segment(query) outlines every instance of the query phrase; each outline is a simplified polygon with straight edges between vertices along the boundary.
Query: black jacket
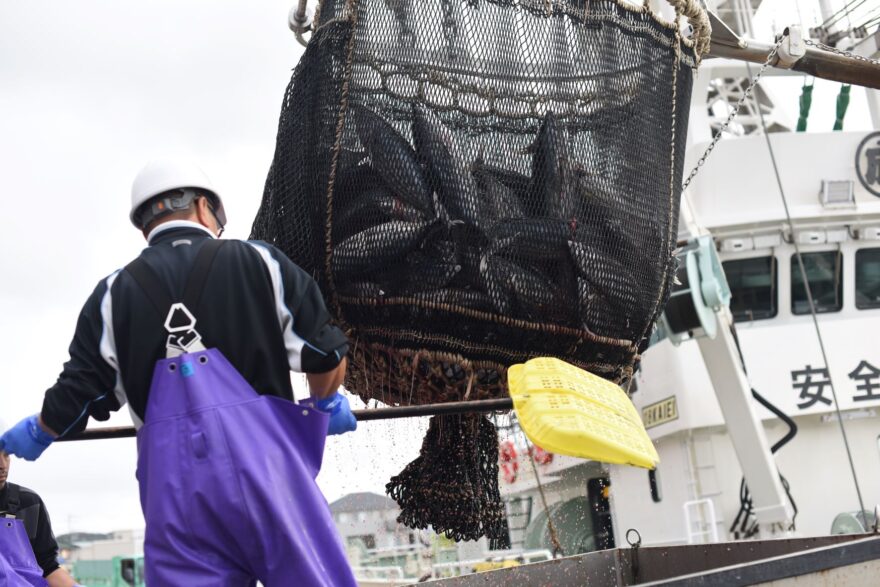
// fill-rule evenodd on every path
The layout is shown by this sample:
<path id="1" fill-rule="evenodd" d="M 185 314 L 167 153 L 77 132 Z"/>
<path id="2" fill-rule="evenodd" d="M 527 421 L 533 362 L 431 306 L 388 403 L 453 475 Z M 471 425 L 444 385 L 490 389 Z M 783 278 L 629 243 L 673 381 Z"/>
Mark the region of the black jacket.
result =
<path id="1" fill-rule="evenodd" d="M 312 373 L 326 372 L 337 366 L 348 351 L 346 336 L 331 322 L 317 283 L 276 248 L 263 242 L 230 240 L 218 251 L 197 308 L 191 309 L 197 320 L 196 330 L 201 334 L 206 348 L 217 348 L 259 393 L 293 399 L 289 371 Z M 82 310 L 70 348 L 70 356 L 56 384 L 46 392 L 41 417 L 50 428 L 62 435 L 83 430 L 90 416 L 102 421 L 127 402 L 137 427 L 143 424 L 154 364 L 166 356 L 164 321 L 131 275 L 123 269 L 100 281 Z M 212 235 L 200 226 L 188 221 L 168 222 L 150 236 L 150 244 L 139 256 L 155 272 L 169 295 L 179 302 L 198 250 Z"/>
<path id="2" fill-rule="evenodd" d="M 38 564 L 43 571 L 43 575 L 47 576 L 59 567 L 57 560 L 58 552 L 58 546 L 52 531 L 48 513 L 40 497 L 32 490 L 7 482 L 0 491 L 0 518 L 5 518 L 4 514 L 8 513 L 23 521 L 26 529 L 31 546 Z M 10 507 L 10 492 L 15 492 L 18 502 L 14 507 Z"/>

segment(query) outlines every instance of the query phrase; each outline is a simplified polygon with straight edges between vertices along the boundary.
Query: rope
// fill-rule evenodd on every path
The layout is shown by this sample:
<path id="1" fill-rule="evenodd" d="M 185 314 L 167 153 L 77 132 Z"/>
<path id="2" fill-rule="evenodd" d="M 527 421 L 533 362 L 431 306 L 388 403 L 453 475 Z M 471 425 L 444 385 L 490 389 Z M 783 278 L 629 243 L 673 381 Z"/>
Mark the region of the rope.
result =
<path id="1" fill-rule="evenodd" d="M 818 322 L 814 301 L 805 268 L 801 251 L 796 238 L 792 238 L 798 263 L 808 300 L 812 319 L 825 367 L 828 371 L 829 384 L 834 402 L 834 407 L 848 459 L 861 511 L 865 511 L 862 495 L 840 408 L 820 328 Z M 793 235 L 794 231 L 793 224 L 787 200 L 772 145 L 766 125 L 762 109 L 758 108 L 759 117 L 773 167 L 779 191 L 784 208 L 789 229 Z M 746 66 L 751 77 L 751 68 L 747 62 Z"/>
<path id="2" fill-rule="evenodd" d="M 547 512 L 547 525 L 553 547 L 553 553 L 555 558 L 557 552 L 564 557 L 565 553 L 563 548 L 560 543 L 556 529 L 551 517 L 542 483 L 536 466 L 534 462 L 534 458 L 531 450 L 528 450 L 531 444 L 520 426 L 520 432 L 523 437 L 535 479 L 544 511 Z"/>
<path id="3" fill-rule="evenodd" d="M 355 40 L 357 33 L 358 17 L 357 6 L 359 0 L 346 0 L 345 10 L 352 24 L 349 38 L 347 42 L 345 63 L 344 68 L 340 110 L 335 131 L 335 138 L 331 158 L 330 171 L 327 190 L 327 209 L 324 238 L 326 250 L 324 268 L 327 281 L 329 285 L 330 301 L 336 317 L 343 324 L 344 318 L 339 301 L 336 289 L 333 285 L 332 258 L 332 227 L 333 201 L 338 163 L 344 131 L 350 91 Z"/>
<path id="4" fill-rule="evenodd" d="M 670 158 L 670 175 L 669 196 L 671 202 L 680 197 L 683 189 L 677 192 L 675 182 L 675 167 L 677 116 L 677 96 L 678 74 L 680 65 L 681 45 L 682 38 L 677 24 L 681 15 L 679 6 L 674 4 L 676 11 L 674 35 L 675 42 L 673 48 L 675 55 L 675 61 L 672 71 L 672 100 L 671 123 Z M 670 204 L 669 209 L 667 244 L 663 250 L 660 262 L 663 267 L 661 282 L 663 286 L 658 293 L 658 297 L 655 301 L 651 319 L 647 324 L 637 340 L 642 340 L 648 336 L 663 308 L 663 302 L 666 298 L 670 284 L 668 274 L 671 267 L 670 257 L 674 256 L 674 251 L 677 239 L 676 230 L 676 224 L 673 217 L 674 206 Z M 675 0 L 680 4 L 684 4 L 688 0 Z"/>
<path id="5" fill-rule="evenodd" d="M 704 54 L 708 53 L 711 43 L 711 36 L 712 30 L 708 15 L 706 11 L 701 5 L 698 0 L 667 0 L 676 12 L 676 35 L 678 35 L 678 19 L 679 15 L 685 16 L 693 29 L 693 35 L 694 49 L 698 64 Z"/>

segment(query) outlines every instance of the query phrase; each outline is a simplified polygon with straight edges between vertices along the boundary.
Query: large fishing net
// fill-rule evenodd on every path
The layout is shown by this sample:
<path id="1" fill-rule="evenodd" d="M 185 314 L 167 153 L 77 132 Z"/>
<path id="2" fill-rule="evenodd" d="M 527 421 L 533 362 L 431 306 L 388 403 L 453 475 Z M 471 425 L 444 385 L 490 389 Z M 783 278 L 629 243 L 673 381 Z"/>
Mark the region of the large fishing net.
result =
<path id="1" fill-rule="evenodd" d="M 417 404 L 504 397 L 506 367 L 539 356 L 553 356 L 625 385 L 653 323 L 665 303 L 673 275 L 675 238 L 692 73 L 708 43 L 706 14 L 691 0 L 674 0 L 677 14 L 687 16 L 693 32 L 666 23 L 645 7 L 607 0 L 327 0 L 320 5 L 314 34 L 288 88 L 281 113 L 275 155 L 252 236 L 275 244 L 318 280 L 330 308 L 352 339 L 347 388 L 364 398 L 391 404 Z M 483 418 L 467 417 L 432 424 L 420 457 L 388 485 L 403 509 L 401 519 L 414 526 L 429 524 L 457 538 L 504 537 L 497 492 L 497 444 L 487 450 Z M 460 507 L 433 507 L 439 491 L 465 501 Z M 479 463 L 452 463 L 452 455 L 481 455 Z"/>

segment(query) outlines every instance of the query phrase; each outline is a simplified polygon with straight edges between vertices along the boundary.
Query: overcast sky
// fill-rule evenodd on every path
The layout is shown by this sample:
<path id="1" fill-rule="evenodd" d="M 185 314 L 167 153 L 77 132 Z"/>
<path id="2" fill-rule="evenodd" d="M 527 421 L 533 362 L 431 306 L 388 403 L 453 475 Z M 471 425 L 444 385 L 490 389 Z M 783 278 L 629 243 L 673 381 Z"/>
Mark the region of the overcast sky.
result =
<path id="1" fill-rule="evenodd" d="M 44 390 L 53 383 L 63 362 L 80 307 L 99 279 L 127 263 L 145 244 L 127 220 L 130 182 L 141 165 L 157 153 L 186 152 L 202 164 L 222 193 L 229 218 L 228 237 L 245 239 L 260 201 L 265 175 L 272 157 L 280 102 L 301 51 L 285 23 L 292 0 L 118 2 L 89 0 L 0 3 L 0 244 L 4 253 L 0 257 L 0 416 L 8 425 L 40 409 Z M 36 464 L 15 460 L 9 479 L 39 491 L 51 512 L 56 533 L 78 530 L 104 531 L 142 526 L 135 479 L 135 445 L 131 439 L 55 445 Z M 362 423 L 357 433 L 330 439 L 320 483 L 330 501 L 352 491 L 382 491 L 385 481 L 416 456 L 427 422 L 410 420 L 390 424 Z M 818 128 L 830 127 L 838 84 L 818 84 L 814 104 Z M 847 128 L 866 128 L 864 99 L 856 91 Z M 786 81 L 788 111 L 796 115 L 798 79 Z M 131 422 L 125 410 L 109 422 L 118 426 Z M 788 0 L 779 0 L 780 11 L 792 5 Z"/>
<path id="2" fill-rule="evenodd" d="M 291 1 L 230 2 L 182 1 L 123 2 L 81 0 L 0 3 L 0 243 L 4 252 L 0 258 L 0 416 L 8 425 L 40 409 L 43 394 L 59 374 L 81 306 L 100 278 L 123 266 L 144 247 L 143 237 L 127 222 L 131 179 L 144 162 L 159 152 L 184 152 L 199 161 L 223 195 L 229 219 L 228 237 L 246 238 L 260 201 L 264 179 L 274 150 L 278 113 L 285 88 L 302 50 L 285 24 Z M 57 533 L 74 530 L 107 530 L 143 526 L 135 478 L 135 443 L 132 439 L 53 445 L 36 464 L 14 459 L 9 479 L 37 490 L 47 503 Z M 417 454 L 425 422 L 410 421 L 393 424 L 363 423 L 355 434 L 329 439 L 320 483 L 329 500 L 360 489 L 381 492 L 385 482 Z M 110 420 L 116 426 L 131 423 L 126 409 Z"/>

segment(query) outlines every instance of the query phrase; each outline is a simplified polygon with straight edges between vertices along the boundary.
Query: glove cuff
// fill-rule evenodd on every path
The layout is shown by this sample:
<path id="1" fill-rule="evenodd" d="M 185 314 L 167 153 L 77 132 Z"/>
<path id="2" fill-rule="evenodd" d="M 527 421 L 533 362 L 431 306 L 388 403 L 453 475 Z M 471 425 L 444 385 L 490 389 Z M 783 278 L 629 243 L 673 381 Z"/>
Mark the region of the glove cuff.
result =
<path id="1" fill-rule="evenodd" d="M 325 412 L 331 413 L 335 412 L 343 398 L 339 394 L 338 392 L 334 392 L 334 394 L 325 398 L 315 402 L 315 406 L 319 409 Z"/>
<path id="2" fill-rule="evenodd" d="M 54 437 L 47 433 L 39 424 L 39 415 L 35 414 L 28 419 L 28 433 L 34 442 L 44 447 L 48 447 L 54 440 Z"/>

